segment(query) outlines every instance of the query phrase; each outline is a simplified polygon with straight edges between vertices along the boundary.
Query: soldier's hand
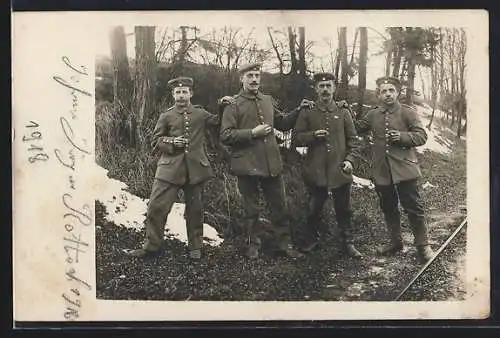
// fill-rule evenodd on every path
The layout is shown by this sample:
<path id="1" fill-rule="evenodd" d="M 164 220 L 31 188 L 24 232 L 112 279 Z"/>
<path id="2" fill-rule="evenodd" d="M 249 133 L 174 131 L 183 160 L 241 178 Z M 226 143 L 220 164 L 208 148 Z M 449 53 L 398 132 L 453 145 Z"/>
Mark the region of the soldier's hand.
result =
<path id="1" fill-rule="evenodd" d="M 329 134 L 327 130 L 318 130 L 314 131 L 313 135 L 317 138 L 322 139 L 328 136 Z"/>
<path id="2" fill-rule="evenodd" d="M 390 130 L 387 132 L 389 140 L 392 142 L 396 142 L 400 141 L 401 137 L 401 135 L 400 131 L 396 130 Z"/>
<path id="3" fill-rule="evenodd" d="M 181 148 L 182 148 L 187 144 L 188 140 L 185 138 L 181 136 L 180 136 L 173 138 L 173 143 L 174 147 Z"/>
<path id="4" fill-rule="evenodd" d="M 347 108 L 349 108 L 349 105 L 346 100 L 340 100 L 342 101 L 338 101 L 336 102 L 338 107 Z"/>
<path id="5" fill-rule="evenodd" d="M 252 129 L 252 136 L 255 138 L 259 138 L 267 136 L 272 130 L 272 127 L 266 124 L 261 124 Z"/>
<path id="6" fill-rule="evenodd" d="M 343 161 L 341 164 L 341 168 L 343 172 L 347 174 L 351 174 L 353 170 L 353 167 L 351 162 L 347 161 Z"/>
<path id="7" fill-rule="evenodd" d="M 220 98 L 218 103 L 222 105 L 234 104 L 234 100 L 232 96 L 225 96 L 221 98 Z"/>
<path id="8" fill-rule="evenodd" d="M 300 104 L 298 108 L 300 110 L 305 109 L 303 108 L 308 108 L 310 109 L 314 107 L 314 101 L 309 100 L 305 99 L 303 99 Z"/>

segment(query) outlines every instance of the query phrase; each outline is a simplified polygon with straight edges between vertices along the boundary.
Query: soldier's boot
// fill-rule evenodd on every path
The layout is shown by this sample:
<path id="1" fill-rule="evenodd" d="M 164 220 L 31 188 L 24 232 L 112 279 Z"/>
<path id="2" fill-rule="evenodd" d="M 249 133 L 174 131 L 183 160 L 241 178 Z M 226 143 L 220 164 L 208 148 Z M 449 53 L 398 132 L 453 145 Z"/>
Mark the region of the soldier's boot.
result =
<path id="1" fill-rule="evenodd" d="M 434 254 L 433 250 L 430 247 L 430 245 L 420 245 L 422 246 L 417 246 L 417 256 L 419 263 L 424 264 L 428 261 L 433 258 Z"/>
<path id="2" fill-rule="evenodd" d="M 255 259 L 259 257 L 261 246 L 261 242 L 260 238 L 249 238 L 246 252 L 246 256 L 251 259 Z"/>
<path id="3" fill-rule="evenodd" d="M 346 223 L 341 225 L 340 226 L 341 230 L 342 242 L 342 253 L 350 257 L 357 259 L 362 259 L 363 255 L 357 249 L 354 244 L 351 225 L 350 221 L 346 221 Z"/>
<path id="4" fill-rule="evenodd" d="M 300 250 L 305 253 L 308 253 L 312 251 L 318 246 L 319 242 L 319 237 L 316 233 L 315 235 L 311 235 L 306 238 L 300 247 Z"/>
<path id="5" fill-rule="evenodd" d="M 401 231 L 400 215 L 396 215 L 392 217 L 386 217 L 386 224 L 388 228 L 390 235 L 390 242 L 388 245 L 380 247 L 377 249 L 378 254 L 387 256 L 394 255 L 399 252 L 403 250 L 403 241 Z"/>
<path id="6" fill-rule="evenodd" d="M 310 216 L 307 223 L 307 230 L 304 239 L 300 248 L 301 251 L 307 253 L 312 251 L 318 246 L 320 237 L 319 233 L 319 229 L 318 225 L 319 221 L 318 217 Z"/>
<path id="7" fill-rule="evenodd" d="M 286 256 L 287 256 L 291 258 L 300 258 L 304 256 L 304 254 L 299 251 L 295 249 L 292 243 L 288 243 L 285 248 L 282 249 Z"/>
<path id="8" fill-rule="evenodd" d="M 289 235 L 285 233 L 280 235 L 279 238 L 278 246 L 279 250 L 283 252 L 283 254 L 291 258 L 300 258 L 304 256 L 304 254 L 297 250 L 295 248 Z"/>
<path id="9" fill-rule="evenodd" d="M 258 236 L 256 232 L 257 223 L 259 218 L 253 218 L 246 221 L 245 234 L 246 232 L 247 243 L 246 256 L 251 259 L 255 259 L 259 257 L 262 241 Z"/>
<path id="10" fill-rule="evenodd" d="M 410 213 L 408 216 L 411 229 L 413 233 L 414 237 L 414 243 L 417 249 L 417 259 L 419 263 L 424 264 L 432 258 L 434 254 L 428 242 L 428 230 L 427 226 L 423 217 L 416 216 Z"/>

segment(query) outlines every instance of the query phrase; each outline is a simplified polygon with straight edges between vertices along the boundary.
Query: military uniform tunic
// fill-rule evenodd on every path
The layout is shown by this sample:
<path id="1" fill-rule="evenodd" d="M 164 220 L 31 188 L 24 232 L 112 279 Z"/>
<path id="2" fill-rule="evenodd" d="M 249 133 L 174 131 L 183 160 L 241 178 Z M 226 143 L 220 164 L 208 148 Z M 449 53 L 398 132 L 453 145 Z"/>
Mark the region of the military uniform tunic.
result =
<path id="1" fill-rule="evenodd" d="M 191 250 L 200 248 L 202 244 L 203 227 L 202 216 L 202 183 L 214 175 L 207 156 L 205 144 L 205 131 L 207 127 L 217 125 L 218 117 L 192 105 L 185 107 L 172 107 L 162 114 L 160 116 L 153 132 L 152 141 L 153 150 L 162 152 L 158 163 L 147 212 L 146 221 L 146 242 L 143 248 L 149 251 L 155 251 L 160 249 L 163 242 L 164 229 L 168 215 L 177 197 L 179 189 L 184 189 L 186 208 L 185 213 L 188 238 L 188 245 Z M 187 138 L 187 144 L 182 148 L 176 148 L 173 144 L 174 138 L 180 136 Z"/>
<path id="2" fill-rule="evenodd" d="M 380 106 L 371 110 L 358 122 L 357 127 L 360 133 L 372 132 L 373 136 L 372 157 L 372 178 L 375 184 L 381 208 L 393 238 L 400 238 L 400 214 L 398 204 L 400 203 L 408 215 L 410 225 L 414 235 L 414 242 L 417 246 L 428 244 L 428 231 L 424 219 L 425 213 L 417 182 L 422 175 L 418 163 L 415 147 L 425 144 L 428 136 L 419 119 L 416 110 L 408 106 L 396 102 L 392 107 Z M 387 132 L 392 129 L 399 130 L 401 137 L 398 142 L 391 142 Z"/>
<path id="3" fill-rule="evenodd" d="M 294 110 L 288 114 L 279 111 L 274 105 L 272 97 L 259 92 L 255 94 L 249 93 L 242 90 L 234 98 L 234 102 L 226 107 L 223 113 L 221 125 L 221 142 L 231 148 L 231 156 L 230 165 L 232 174 L 238 177 L 238 187 L 243 199 L 243 205 L 245 209 L 245 227 L 250 242 L 259 242 L 256 226 L 260 211 L 259 204 L 259 185 L 261 186 L 270 210 L 277 237 L 283 246 L 290 242 L 290 232 L 284 182 L 281 175 L 283 167 L 280 150 L 273 132 L 263 138 L 252 138 L 252 129 L 260 124 L 265 124 L 282 131 L 292 129 L 296 121 L 299 111 Z"/>
<path id="4" fill-rule="evenodd" d="M 426 143 L 427 139 L 427 134 L 420 121 L 417 116 L 417 112 L 411 107 L 396 102 L 392 107 L 388 107 L 380 106 L 368 112 L 358 123 L 358 132 L 364 132 L 371 131 L 373 135 L 372 158 L 372 177 L 376 185 L 383 185 L 396 184 L 402 181 L 416 179 L 422 176 L 418 165 L 418 161 L 414 147 L 420 146 Z M 401 141 L 394 143 L 390 142 L 387 132 L 392 129 L 400 131 L 401 135 Z"/>
<path id="5" fill-rule="evenodd" d="M 334 100 L 329 105 L 317 101 L 313 109 L 304 110 L 300 113 L 295 127 L 296 135 L 296 145 L 308 147 L 303 173 L 305 182 L 310 195 L 308 210 L 308 235 L 314 237 L 318 236 L 320 216 L 328 195 L 328 188 L 333 192 L 335 213 L 344 243 L 352 243 L 351 204 L 351 184 L 353 180 L 352 174 L 345 173 L 341 168 L 341 162 L 348 161 L 355 165 L 355 158 L 359 151 L 359 144 L 355 127 L 349 109 L 338 107 Z M 328 130 L 328 135 L 323 139 L 319 139 L 314 136 L 315 130 Z"/>

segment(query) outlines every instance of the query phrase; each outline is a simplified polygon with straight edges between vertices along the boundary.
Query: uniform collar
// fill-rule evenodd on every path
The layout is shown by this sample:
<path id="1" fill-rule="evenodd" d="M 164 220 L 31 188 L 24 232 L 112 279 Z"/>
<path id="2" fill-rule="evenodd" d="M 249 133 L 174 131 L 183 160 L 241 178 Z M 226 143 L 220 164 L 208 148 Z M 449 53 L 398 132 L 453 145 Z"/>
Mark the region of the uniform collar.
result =
<path id="1" fill-rule="evenodd" d="M 193 108 L 192 104 L 189 104 L 185 107 L 180 107 L 174 106 L 178 114 L 183 114 L 185 112 L 189 114 L 191 113 Z"/>
<path id="2" fill-rule="evenodd" d="M 389 106 L 381 105 L 381 112 L 383 113 L 387 112 L 390 114 L 391 114 L 395 112 L 400 108 L 400 104 L 399 101 L 396 100 L 394 104 L 391 106 Z"/>
<path id="3" fill-rule="evenodd" d="M 324 112 L 328 111 L 331 112 L 335 110 L 336 106 L 336 104 L 334 100 L 332 100 L 328 103 L 326 104 L 322 102 L 319 100 L 316 101 L 316 107 L 317 105 L 318 109 Z"/>
<path id="4" fill-rule="evenodd" d="M 248 99 L 253 100 L 257 99 L 262 100 L 262 98 L 263 94 L 259 91 L 255 94 L 245 91 L 242 88 L 239 93 L 239 95 Z"/>

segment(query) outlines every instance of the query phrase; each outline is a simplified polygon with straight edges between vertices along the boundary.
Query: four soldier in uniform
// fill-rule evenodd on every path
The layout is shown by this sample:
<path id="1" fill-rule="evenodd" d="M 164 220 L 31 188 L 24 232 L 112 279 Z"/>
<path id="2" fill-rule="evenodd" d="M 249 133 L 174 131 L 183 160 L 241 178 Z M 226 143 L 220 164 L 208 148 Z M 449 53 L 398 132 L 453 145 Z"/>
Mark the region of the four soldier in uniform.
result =
<path id="1" fill-rule="evenodd" d="M 380 249 L 379 254 L 393 254 L 403 249 L 398 200 L 407 213 L 420 260 L 424 263 L 434 255 L 429 246 L 424 211 L 416 182 L 421 176 L 414 147 L 422 145 L 427 141 L 427 135 L 413 109 L 398 102 L 400 83 L 396 78 L 385 77 L 377 80 L 377 93 L 381 105 L 371 110 L 355 125 L 349 110 L 334 100 L 335 85 L 333 74 L 321 73 L 313 77 L 318 98 L 316 102 L 303 99 L 297 108 L 288 113 L 281 112 L 275 107 L 273 99 L 259 90 L 261 75 L 261 64 L 249 64 L 239 69 L 242 87 L 238 94 L 221 98 L 218 103 L 225 106 L 221 121 L 217 116 L 191 104 L 193 80 L 184 76 L 170 81 L 175 105 L 159 116 L 152 138 L 152 148 L 161 152 L 149 202 L 146 220 L 146 242 L 142 248 L 126 252 L 137 257 L 158 253 L 162 248 L 164 229 L 168 215 L 180 189 L 184 190 L 186 205 L 186 221 L 189 254 L 192 259 L 199 259 L 201 255 L 203 229 L 202 214 L 202 184 L 213 175 L 205 148 L 205 127 L 220 125 L 220 140 L 231 149 L 230 170 L 237 178 L 244 208 L 244 224 L 247 241 L 246 253 L 249 258 L 256 258 L 260 255 L 262 241 L 258 232 L 259 210 L 259 185 L 262 190 L 271 213 L 277 247 L 287 256 L 297 258 L 312 250 L 319 241 L 318 225 L 323 207 L 329 195 L 333 198 L 336 217 L 342 239 L 342 251 L 350 257 L 361 258 L 362 254 L 355 248 L 352 227 L 351 190 L 353 169 L 359 150 L 357 132 L 374 134 L 372 176 L 390 235 L 391 244 Z M 284 131 L 296 128 L 296 145 L 308 147 L 303 175 L 310 197 L 307 213 L 307 235 L 300 251 L 294 245 L 291 234 L 289 211 L 287 207 L 285 187 L 282 175 L 283 167 L 281 156 L 273 128 Z"/>

